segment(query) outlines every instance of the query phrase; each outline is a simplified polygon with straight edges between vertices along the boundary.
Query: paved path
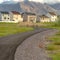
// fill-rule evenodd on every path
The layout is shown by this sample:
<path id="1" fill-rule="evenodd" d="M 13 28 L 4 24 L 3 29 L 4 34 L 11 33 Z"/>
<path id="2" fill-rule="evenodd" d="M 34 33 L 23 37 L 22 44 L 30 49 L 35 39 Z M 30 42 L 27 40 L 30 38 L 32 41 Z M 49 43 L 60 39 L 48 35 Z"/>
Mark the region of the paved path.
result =
<path id="1" fill-rule="evenodd" d="M 53 30 L 49 30 L 41 32 L 30 37 L 25 40 L 24 41 L 17 49 L 15 55 L 15 60 L 49 60 L 46 52 L 44 48 L 46 44 L 46 38 L 53 35 L 57 32 L 56 30 L 52 29 Z"/>
<path id="2" fill-rule="evenodd" d="M 51 29 L 44 28 L 40 28 L 38 29 L 33 31 L 22 33 L 17 34 L 4 37 L 0 37 L 0 60 L 14 60 L 14 56 L 16 49 L 24 40 L 30 36 L 32 36 L 32 35 L 46 30 L 50 30 Z"/>

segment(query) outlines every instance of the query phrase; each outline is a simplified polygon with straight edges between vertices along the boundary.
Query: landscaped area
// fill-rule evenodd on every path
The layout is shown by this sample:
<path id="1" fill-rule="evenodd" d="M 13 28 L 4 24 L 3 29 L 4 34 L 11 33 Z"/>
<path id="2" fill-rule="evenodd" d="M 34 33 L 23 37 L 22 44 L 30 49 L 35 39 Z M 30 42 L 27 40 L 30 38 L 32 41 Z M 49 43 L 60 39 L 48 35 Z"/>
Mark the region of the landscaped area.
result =
<path id="1" fill-rule="evenodd" d="M 60 32 L 59 32 L 54 36 L 47 39 L 51 42 L 50 43 L 47 47 L 46 49 L 51 53 L 49 54 L 52 59 L 53 60 L 60 60 Z"/>
<path id="2" fill-rule="evenodd" d="M 35 29 L 31 27 L 25 27 L 27 26 L 23 27 L 22 27 L 17 23 L 0 23 L 0 36 L 5 36 L 13 34 L 22 33 L 20 32 L 25 32 L 30 31 Z M 49 43 L 51 44 L 47 45 L 46 50 L 48 50 L 50 52 L 49 55 L 52 59 L 53 60 L 60 60 L 60 31 L 55 35 L 56 36 L 50 37 L 47 39 L 51 42 Z M 59 23 L 37 23 L 36 27 L 39 26 L 39 27 L 50 28 L 54 28 L 60 30 L 60 25 Z"/>
<path id="3" fill-rule="evenodd" d="M 34 30 L 34 28 L 30 27 L 21 27 L 16 23 L 0 23 L 0 36 L 4 36 L 14 34 L 18 33 L 25 32 L 32 30 Z"/>
<path id="4" fill-rule="evenodd" d="M 53 28 L 54 28 L 58 30 L 59 30 L 59 32 L 55 35 L 51 37 L 48 38 L 48 41 L 51 42 L 47 45 L 46 50 L 50 53 L 48 54 L 52 59 L 53 60 L 60 60 L 60 26 L 60 22 L 56 23 L 45 23 L 47 24 L 43 23 L 46 25 L 42 27 Z"/>

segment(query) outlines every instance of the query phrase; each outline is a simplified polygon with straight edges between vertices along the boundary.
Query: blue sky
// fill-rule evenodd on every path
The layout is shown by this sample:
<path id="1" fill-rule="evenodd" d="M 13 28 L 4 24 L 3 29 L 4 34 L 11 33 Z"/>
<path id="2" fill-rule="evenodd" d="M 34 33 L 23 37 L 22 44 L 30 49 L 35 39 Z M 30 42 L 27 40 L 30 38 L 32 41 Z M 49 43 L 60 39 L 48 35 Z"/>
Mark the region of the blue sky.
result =
<path id="1" fill-rule="evenodd" d="M 30 0 L 28 1 L 32 1 L 44 3 L 44 2 L 49 3 L 55 3 L 60 2 L 60 0 Z M 24 1 L 22 0 L 0 0 L 0 3 L 4 1 Z"/>

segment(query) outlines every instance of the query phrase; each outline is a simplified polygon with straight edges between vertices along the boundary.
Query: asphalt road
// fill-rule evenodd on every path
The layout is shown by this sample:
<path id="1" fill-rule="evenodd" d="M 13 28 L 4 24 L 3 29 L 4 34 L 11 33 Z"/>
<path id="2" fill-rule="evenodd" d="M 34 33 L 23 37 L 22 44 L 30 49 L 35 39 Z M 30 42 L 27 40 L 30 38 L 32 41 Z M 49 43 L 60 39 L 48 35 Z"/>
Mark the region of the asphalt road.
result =
<path id="1" fill-rule="evenodd" d="M 15 56 L 16 49 L 24 40 L 30 36 L 31 36 L 37 33 L 42 32 L 46 30 L 50 30 L 45 28 L 41 28 L 33 31 L 22 33 L 21 33 L 14 35 L 7 36 L 5 37 L 1 37 L 0 40 L 0 60 L 14 60 L 14 54 Z"/>

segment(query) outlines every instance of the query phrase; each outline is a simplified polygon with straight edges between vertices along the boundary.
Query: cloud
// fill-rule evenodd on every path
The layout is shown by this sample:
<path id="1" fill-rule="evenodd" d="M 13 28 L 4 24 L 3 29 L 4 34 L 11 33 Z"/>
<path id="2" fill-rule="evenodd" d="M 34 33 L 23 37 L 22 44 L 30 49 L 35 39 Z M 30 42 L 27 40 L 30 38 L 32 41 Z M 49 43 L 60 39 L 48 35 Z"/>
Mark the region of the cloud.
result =
<path id="1" fill-rule="evenodd" d="M 28 0 L 31 1 L 39 2 L 43 3 L 45 1 L 43 0 Z"/>
<path id="2" fill-rule="evenodd" d="M 44 3 L 44 2 L 47 3 L 56 3 L 60 2 L 60 0 L 30 0 L 32 1 Z"/>
<path id="3" fill-rule="evenodd" d="M 60 0 L 44 0 L 44 2 L 49 3 L 56 3 L 60 2 Z"/>

